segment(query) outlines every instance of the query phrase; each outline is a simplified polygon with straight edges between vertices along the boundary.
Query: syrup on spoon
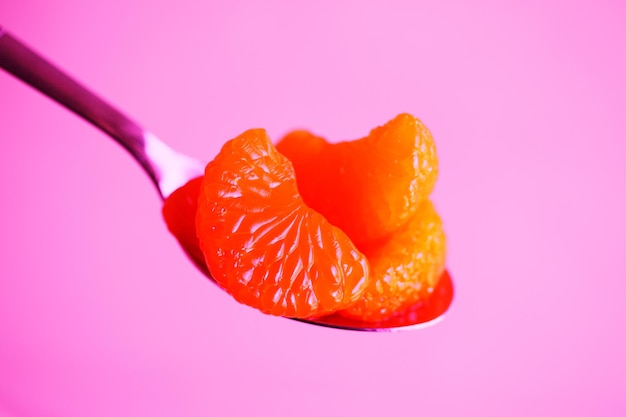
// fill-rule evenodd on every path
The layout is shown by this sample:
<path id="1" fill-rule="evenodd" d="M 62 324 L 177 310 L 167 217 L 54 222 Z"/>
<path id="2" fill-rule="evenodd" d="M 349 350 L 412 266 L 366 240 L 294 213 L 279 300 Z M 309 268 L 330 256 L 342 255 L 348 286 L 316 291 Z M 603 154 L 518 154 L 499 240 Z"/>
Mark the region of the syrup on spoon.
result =
<path id="1" fill-rule="evenodd" d="M 94 94 L 0 27 L 0 67 L 64 106 L 94 125 L 124 147 L 141 166 L 154 184 L 162 200 L 166 198 L 175 190 L 194 178 L 203 175 L 205 164 L 195 159 L 175 151 L 150 132 Z M 348 330 L 381 332 L 421 328 L 435 323 L 450 306 L 453 296 L 453 286 L 447 270 L 431 296 L 391 319 L 378 323 L 368 323 L 333 315 L 315 319 L 294 319 L 303 323 Z M 203 259 L 198 259 L 191 248 L 183 247 L 188 256 L 208 278 L 212 279 Z"/>

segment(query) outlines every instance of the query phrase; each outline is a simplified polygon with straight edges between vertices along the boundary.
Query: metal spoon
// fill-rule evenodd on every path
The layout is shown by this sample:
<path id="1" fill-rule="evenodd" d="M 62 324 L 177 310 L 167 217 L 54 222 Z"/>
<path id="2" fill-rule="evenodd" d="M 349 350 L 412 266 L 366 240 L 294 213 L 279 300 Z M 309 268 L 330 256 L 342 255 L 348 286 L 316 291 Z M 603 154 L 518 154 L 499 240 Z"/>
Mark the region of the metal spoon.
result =
<path id="1" fill-rule="evenodd" d="M 175 151 L 148 131 L 71 78 L 6 31 L 0 26 L 0 67 L 85 119 L 108 135 L 125 148 L 142 167 L 156 187 L 160 197 L 164 199 L 188 181 L 203 174 L 204 164 L 195 159 Z M 368 331 L 390 331 L 421 328 L 436 322 L 449 307 L 453 296 L 453 287 L 447 271 L 441 279 L 432 296 L 412 307 L 401 315 L 379 323 L 366 323 L 333 315 L 317 319 L 297 320 L 304 323 L 347 330 Z M 208 278 L 213 280 L 205 264 L 204 259 L 198 259 L 189 248 L 184 248 L 189 257 Z"/>

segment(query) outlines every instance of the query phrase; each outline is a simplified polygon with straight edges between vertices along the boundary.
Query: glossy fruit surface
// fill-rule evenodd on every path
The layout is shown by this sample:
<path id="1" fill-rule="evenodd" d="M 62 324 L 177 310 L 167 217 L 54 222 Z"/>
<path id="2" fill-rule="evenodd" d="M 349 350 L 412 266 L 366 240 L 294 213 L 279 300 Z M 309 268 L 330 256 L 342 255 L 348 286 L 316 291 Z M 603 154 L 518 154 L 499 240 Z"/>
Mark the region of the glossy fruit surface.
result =
<path id="1" fill-rule="evenodd" d="M 383 320 L 374 320 L 366 321 L 358 317 L 351 317 L 340 312 L 327 316 L 322 317 L 316 320 L 317 323 L 331 327 L 350 328 L 358 328 L 362 330 L 385 331 L 392 331 L 400 329 L 414 329 L 432 324 L 447 311 L 451 304 L 454 296 L 454 287 L 449 272 L 444 270 L 432 292 L 428 297 L 422 298 L 414 304 L 402 310 L 397 311 Z"/>
<path id="2" fill-rule="evenodd" d="M 373 130 L 368 137 L 351 142 L 332 144 L 305 131 L 292 132 L 277 147 L 294 160 L 295 170 L 289 160 L 274 148 L 264 130 L 252 130 L 225 144 L 219 155 L 207 166 L 204 178 L 191 181 L 166 199 L 163 211 L 169 228 L 202 269 L 208 267 L 215 280 L 238 300 L 270 314 L 309 319 L 331 314 L 334 324 L 341 321 L 385 323 L 412 317 L 419 321 L 449 305 L 452 292 L 449 276 L 445 274 L 445 236 L 440 218 L 428 198 L 437 175 L 437 160 L 431 135 L 419 120 L 409 115 L 400 115 L 385 125 Z M 324 219 L 333 219 L 349 231 L 345 234 Z"/>
<path id="3" fill-rule="evenodd" d="M 445 267 L 446 240 L 441 220 L 433 205 L 428 199 L 419 204 L 417 210 L 409 222 L 391 235 L 387 240 L 362 249 L 370 263 L 371 279 L 363 295 L 355 304 L 340 312 L 344 316 L 366 321 L 379 321 L 391 318 L 396 313 L 416 304 L 421 300 L 429 298 L 437 285 Z"/>
<path id="4" fill-rule="evenodd" d="M 438 170 L 438 163 L 432 135 L 419 119 L 407 114 L 401 114 L 383 126 L 373 129 L 367 137 L 349 142 L 330 143 L 305 131 L 298 131 L 288 134 L 276 147 L 294 162 L 299 188 L 306 203 L 320 211 L 332 223 L 340 227 L 366 255 L 370 263 L 371 280 L 363 296 L 353 305 L 339 314 L 348 318 L 372 322 L 388 320 L 398 313 L 429 298 L 437 285 L 445 266 L 445 238 L 441 221 L 428 197 L 434 186 Z"/>
<path id="5" fill-rule="evenodd" d="M 180 244 L 193 259 L 194 261 L 198 262 L 198 260 L 204 261 L 204 256 L 201 251 L 196 233 L 195 223 L 197 210 L 198 196 L 200 192 L 202 177 L 198 177 L 188 182 L 183 186 L 174 191 L 169 197 L 165 199 L 162 209 L 162 213 L 168 229 L 176 238 Z"/>
<path id="6" fill-rule="evenodd" d="M 324 217 L 306 205 L 298 192 L 292 164 L 275 149 L 265 131 L 257 129 L 248 131 L 226 143 L 215 159 L 207 165 L 199 193 L 196 228 L 200 246 L 211 274 L 218 283 L 237 300 L 269 314 L 291 317 L 304 318 L 325 315 L 347 307 L 358 299 L 364 291 L 369 276 L 367 260 L 340 229 L 331 225 Z"/>
<path id="7" fill-rule="evenodd" d="M 284 137 L 277 145 L 277 149 L 291 160 L 296 171 L 300 193 L 307 204 L 324 215 L 334 225 L 342 229 L 352 240 L 359 247 L 384 238 L 407 222 L 414 214 L 420 202 L 432 192 L 438 173 L 438 162 L 432 134 L 420 120 L 408 114 L 401 114 L 386 124 L 372 130 L 368 136 L 358 140 L 332 143 L 305 131 L 295 131 Z"/>

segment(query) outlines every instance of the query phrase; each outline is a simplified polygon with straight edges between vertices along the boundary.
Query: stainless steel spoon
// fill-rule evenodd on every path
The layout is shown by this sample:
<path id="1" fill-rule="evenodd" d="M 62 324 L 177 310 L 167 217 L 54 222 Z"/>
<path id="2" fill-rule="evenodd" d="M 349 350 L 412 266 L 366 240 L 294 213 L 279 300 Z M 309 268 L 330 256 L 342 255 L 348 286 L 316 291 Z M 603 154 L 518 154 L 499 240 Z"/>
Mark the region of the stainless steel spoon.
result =
<path id="1" fill-rule="evenodd" d="M 164 199 L 188 181 L 203 174 L 204 164 L 195 159 L 175 151 L 148 131 L 71 78 L 6 31 L 0 26 L 0 67 L 85 119 L 108 135 L 125 148 L 142 167 L 156 187 L 160 197 Z M 421 302 L 395 318 L 379 323 L 365 323 L 333 315 L 317 319 L 297 320 L 305 323 L 348 330 L 380 332 L 419 328 L 435 323 L 449 307 L 453 296 L 453 287 L 447 271 L 431 297 Z M 208 278 L 212 279 L 203 259 L 198 259 L 189 248 L 184 248 L 189 257 Z"/>

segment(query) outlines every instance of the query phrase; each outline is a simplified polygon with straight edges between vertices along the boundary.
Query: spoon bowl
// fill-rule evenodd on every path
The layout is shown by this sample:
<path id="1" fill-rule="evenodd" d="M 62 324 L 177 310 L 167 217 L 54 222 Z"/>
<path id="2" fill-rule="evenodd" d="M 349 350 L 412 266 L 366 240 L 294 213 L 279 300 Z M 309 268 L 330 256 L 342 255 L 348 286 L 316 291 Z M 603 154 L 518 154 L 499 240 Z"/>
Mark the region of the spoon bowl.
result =
<path id="1" fill-rule="evenodd" d="M 64 106 L 89 122 L 109 136 L 126 149 L 141 166 L 155 186 L 161 199 L 165 199 L 174 191 L 192 179 L 203 175 L 205 163 L 174 150 L 156 136 L 116 109 L 45 59 L 23 43 L 0 27 L 0 67 Z M 378 323 L 367 323 L 349 319 L 336 315 L 332 315 L 314 319 L 294 319 L 301 322 L 314 325 L 349 330 L 378 332 L 420 328 L 433 324 L 439 320 L 451 304 L 453 296 L 453 286 L 447 270 L 431 296 L 392 318 Z M 183 245 L 183 249 L 194 263 L 210 280 L 214 282 L 204 260 L 194 256 L 194 250 Z"/>

